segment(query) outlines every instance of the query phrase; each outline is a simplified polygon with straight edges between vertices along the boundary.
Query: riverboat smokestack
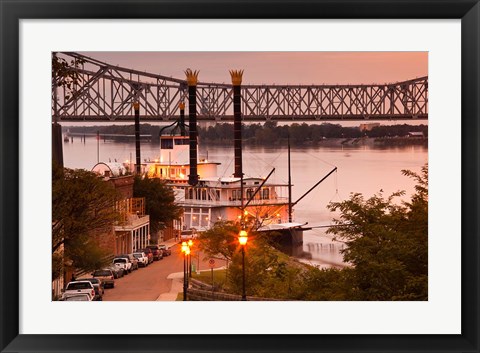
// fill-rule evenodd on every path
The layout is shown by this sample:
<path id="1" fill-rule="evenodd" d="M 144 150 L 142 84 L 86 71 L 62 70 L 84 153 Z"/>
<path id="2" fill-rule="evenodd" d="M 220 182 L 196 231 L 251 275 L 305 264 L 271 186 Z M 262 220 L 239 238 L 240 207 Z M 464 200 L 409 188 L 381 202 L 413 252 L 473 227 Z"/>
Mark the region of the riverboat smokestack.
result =
<path id="1" fill-rule="evenodd" d="M 139 109 L 140 105 L 138 101 L 135 101 L 133 104 L 135 119 L 135 134 L 136 156 L 136 173 L 138 176 L 141 172 L 141 166 L 140 145 L 140 130 L 139 113 Z"/>
<path id="2" fill-rule="evenodd" d="M 198 82 L 198 75 L 199 71 L 193 71 L 190 69 L 185 70 L 189 91 L 189 139 L 190 153 L 189 157 L 190 165 L 190 171 L 188 183 L 193 186 L 197 185 L 199 177 L 197 173 L 197 132 L 196 109 L 196 86 Z"/>
<path id="3" fill-rule="evenodd" d="M 243 70 L 230 70 L 231 77 L 233 86 L 233 97 L 234 119 L 234 165 L 234 177 L 243 177 L 242 162 L 242 133 L 241 118 L 242 120 L 241 111 L 241 87 L 243 72 Z"/>
<path id="4" fill-rule="evenodd" d="M 180 102 L 179 104 L 180 114 L 180 126 L 181 136 L 186 136 L 185 125 L 185 104 L 184 102 Z"/>

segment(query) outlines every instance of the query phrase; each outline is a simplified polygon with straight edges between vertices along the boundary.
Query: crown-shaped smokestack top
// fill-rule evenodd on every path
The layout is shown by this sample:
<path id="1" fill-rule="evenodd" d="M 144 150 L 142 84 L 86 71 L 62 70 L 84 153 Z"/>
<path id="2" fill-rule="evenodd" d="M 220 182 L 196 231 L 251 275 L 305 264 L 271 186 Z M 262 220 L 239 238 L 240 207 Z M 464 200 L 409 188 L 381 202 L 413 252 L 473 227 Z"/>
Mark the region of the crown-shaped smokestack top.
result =
<path id="1" fill-rule="evenodd" d="M 192 71 L 189 67 L 186 71 L 185 69 L 185 73 L 187 80 L 187 82 L 189 86 L 196 86 L 198 82 L 198 78 L 199 70 Z"/>
<path id="2" fill-rule="evenodd" d="M 232 78 L 232 83 L 234 86 L 238 86 L 241 85 L 242 81 L 242 78 L 244 70 L 230 70 L 231 80 Z"/>

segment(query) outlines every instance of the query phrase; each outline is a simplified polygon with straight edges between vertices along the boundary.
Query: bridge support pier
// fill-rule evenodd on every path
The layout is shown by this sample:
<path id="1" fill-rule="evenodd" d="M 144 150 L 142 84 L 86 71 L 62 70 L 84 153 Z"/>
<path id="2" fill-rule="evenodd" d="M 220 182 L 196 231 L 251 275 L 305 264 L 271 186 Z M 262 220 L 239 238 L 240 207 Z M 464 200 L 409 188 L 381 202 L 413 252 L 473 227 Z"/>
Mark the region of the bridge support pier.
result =
<path id="1" fill-rule="evenodd" d="M 63 168 L 64 167 L 63 154 L 63 148 L 62 131 L 61 126 L 59 123 L 55 122 L 52 125 L 52 159 L 54 163 Z"/>

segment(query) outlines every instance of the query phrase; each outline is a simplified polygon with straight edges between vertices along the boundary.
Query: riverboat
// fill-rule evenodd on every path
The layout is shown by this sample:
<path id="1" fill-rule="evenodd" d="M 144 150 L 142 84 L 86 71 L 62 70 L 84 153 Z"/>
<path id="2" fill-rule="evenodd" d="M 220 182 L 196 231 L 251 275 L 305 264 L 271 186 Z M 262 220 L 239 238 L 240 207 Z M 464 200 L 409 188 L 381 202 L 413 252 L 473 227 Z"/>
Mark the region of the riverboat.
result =
<path id="1" fill-rule="evenodd" d="M 243 214 L 245 220 L 252 221 L 257 227 L 282 223 L 288 219 L 288 184 L 269 183 L 267 178 L 246 176 L 240 178 L 232 176 L 218 176 L 218 168 L 221 163 L 199 158 L 196 165 L 198 181 L 194 186 L 189 183 L 189 176 L 191 172 L 189 148 L 189 137 L 181 134 L 168 133 L 160 136 L 160 158 L 153 161 L 146 161 L 142 164 L 144 171 L 149 178 L 158 178 L 165 181 L 173 188 L 177 204 L 184 208 L 184 212 L 180 227 L 184 229 L 194 229 L 200 232 L 209 229 L 217 220 L 240 220 Z"/>

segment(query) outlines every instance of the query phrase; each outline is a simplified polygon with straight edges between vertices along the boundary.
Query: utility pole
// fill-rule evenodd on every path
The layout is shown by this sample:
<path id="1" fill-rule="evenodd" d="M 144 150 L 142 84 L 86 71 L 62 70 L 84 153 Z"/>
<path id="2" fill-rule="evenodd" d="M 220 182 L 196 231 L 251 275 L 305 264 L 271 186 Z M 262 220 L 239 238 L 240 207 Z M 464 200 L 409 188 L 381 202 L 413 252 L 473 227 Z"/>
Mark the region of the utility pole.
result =
<path id="1" fill-rule="evenodd" d="M 135 114 L 135 134 L 136 156 L 136 173 L 138 176 L 141 172 L 141 165 L 140 144 L 140 130 L 139 113 L 139 109 L 140 105 L 138 101 L 133 102 L 133 106 Z"/>

